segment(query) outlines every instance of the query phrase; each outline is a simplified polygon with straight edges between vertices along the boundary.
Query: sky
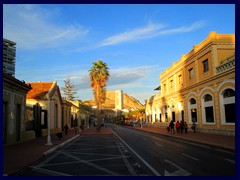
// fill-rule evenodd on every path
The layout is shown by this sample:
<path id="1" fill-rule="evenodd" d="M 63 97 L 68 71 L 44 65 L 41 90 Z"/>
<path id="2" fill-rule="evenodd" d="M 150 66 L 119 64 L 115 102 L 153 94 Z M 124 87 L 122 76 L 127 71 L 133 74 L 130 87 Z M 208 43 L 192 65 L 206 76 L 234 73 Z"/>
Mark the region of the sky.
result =
<path id="1" fill-rule="evenodd" d="M 110 77 L 107 83 L 107 90 L 115 91 L 121 89 L 125 93 L 132 96 L 138 100 L 143 104 L 145 100 L 160 92 L 153 89 L 160 85 L 160 74 L 172 65 L 172 63 L 180 60 L 181 56 L 191 51 L 194 45 L 200 43 L 208 36 L 211 31 L 215 31 L 219 34 L 235 34 L 235 4 L 229 4 L 151 4 L 120 4 L 116 5 L 112 4 L 58 4 L 3 4 L 3 37 L 17 43 L 16 48 L 16 72 L 15 77 L 26 82 L 53 82 L 55 79 L 61 90 L 64 85 L 64 79 L 70 77 L 78 93 L 78 99 L 85 100 L 93 99 L 93 92 L 90 86 L 89 75 L 88 70 L 92 67 L 92 63 L 101 60 L 106 63 L 109 68 L 110 73 Z"/>

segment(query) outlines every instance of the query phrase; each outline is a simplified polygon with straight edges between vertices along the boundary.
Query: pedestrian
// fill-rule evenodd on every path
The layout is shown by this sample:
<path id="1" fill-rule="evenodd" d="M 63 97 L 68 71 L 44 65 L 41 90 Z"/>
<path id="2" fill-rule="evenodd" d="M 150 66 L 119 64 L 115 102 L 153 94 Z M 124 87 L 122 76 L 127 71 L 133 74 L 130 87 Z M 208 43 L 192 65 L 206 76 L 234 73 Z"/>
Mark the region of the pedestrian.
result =
<path id="1" fill-rule="evenodd" d="M 176 122 L 176 127 L 177 133 L 180 133 L 180 129 L 181 125 L 179 121 Z"/>
<path id="2" fill-rule="evenodd" d="M 184 125 L 184 129 L 186 134 L 187 134 L 188 126 L 185 120 Z"/>
<path id="3" fill-rule="evenodd" d="M 184 121 L 182 120 L 180 124 L 181 135 L 183 133 L 184 127 Z"/>
<path id="4" fill-rule="evenodd" d="M 170 133 L 173 134 L 175 134 L 174 129 L 174 121 L 172 119 L 169 125 L 170 129 Z"/>
<path id="5" fill-rule="evenodd" d="M 167 126 L 167 130 L 170 135 L 170 128 L 171 127 Z"/>
<path id="6" fill-rule="evenodd" d="M 67 124 L 64 126 L 65 134 L 66 136 L 68 134 L 68 130 L 69 128 Z"/>
<path id="7" fill-rule="evenodd" d="M 83 125 L 80 125 L 79 128 L 79 133 L 82 132 L 83 128 L 84 129 Z"/>
<path id="8" fill-rule="evenodd" d="M 196 132 L 196 124 L 194 120 L 193 123 L 191 127 L 191 128 L 195 134 Z"/>

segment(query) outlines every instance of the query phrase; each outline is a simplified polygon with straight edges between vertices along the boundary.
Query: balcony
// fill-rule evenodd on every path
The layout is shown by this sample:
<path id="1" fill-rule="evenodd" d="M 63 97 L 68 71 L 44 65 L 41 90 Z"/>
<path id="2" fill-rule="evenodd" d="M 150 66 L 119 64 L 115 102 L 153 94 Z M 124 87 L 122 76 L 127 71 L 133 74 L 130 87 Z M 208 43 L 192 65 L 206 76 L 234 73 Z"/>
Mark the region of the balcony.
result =
<path id="1" fill-rule="evenodd" d="M 231 57 L 226 60 L 222 62 L 220 66 L 216 67 L 217 73 L 218 74 L 222 73 L 233 68 L 235 68 L 235 56 L 233 56 Z"/>

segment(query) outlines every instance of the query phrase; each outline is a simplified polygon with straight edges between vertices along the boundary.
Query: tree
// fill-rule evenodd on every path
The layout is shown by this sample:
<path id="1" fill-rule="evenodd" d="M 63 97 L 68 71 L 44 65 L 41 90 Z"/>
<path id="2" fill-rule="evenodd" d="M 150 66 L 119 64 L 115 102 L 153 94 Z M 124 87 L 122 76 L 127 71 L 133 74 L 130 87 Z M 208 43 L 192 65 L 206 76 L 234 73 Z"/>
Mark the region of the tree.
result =
<path id="1" fill-rule="evenodd" d="M 105 101 L 106 97 L 106 90 L 107 82 L 109 78 L 110 74 L 109 73 L 109 68 L 108 68 L 106 63 L 105 63 L 100 60 L 96 61 L 98 62 L 93 62 L 93 64 L 90 70 L 89 69 L 90 85 L 93 89 L 94 97 L 96 103 L 97 109 L 97 119 L 98 129 L 100 128 L 101 122 L 100 112 L 102 107 L 102 105 Z"/>
<path id="2" fill-rule="evenodd" d="M 68 78 L 64 80 L 65 85 L 66 86 L 62 88 L 63 93 L 65 96 L 67 101 L 68 100 L 74 101 L 77 97 L 73 95 L 77 94 L 77 91 L 75 90 L 75 86 L 73 82 L 71 80 L 69 76 Z"/>

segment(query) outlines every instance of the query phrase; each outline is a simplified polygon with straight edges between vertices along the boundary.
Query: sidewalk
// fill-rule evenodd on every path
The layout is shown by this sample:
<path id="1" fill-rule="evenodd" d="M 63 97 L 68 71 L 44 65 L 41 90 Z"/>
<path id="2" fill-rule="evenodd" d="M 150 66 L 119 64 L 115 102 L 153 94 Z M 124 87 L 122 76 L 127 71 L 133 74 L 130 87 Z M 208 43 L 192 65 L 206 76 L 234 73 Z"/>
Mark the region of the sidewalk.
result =
<path id="1" fill-rule="evenodd" d="M 190 129 L 189 129 L 187 134 L 183 133 L 183 134 L 175 132 L 175 134 L 169 134 L 165 128 L 143 127 L 135 126 L 136 127 L 131 127 L 138 130 L 146 131 L 154 133 L 160 134 L 171 137 L 178 138 L 190 141 L 192 142 L 196 142 L 201 144 L 205 144 L 218 147 L 224 148 L 226 149 L 234 152 L 235 150 L 235 136 L 229 136 L 214 134 L 201 133 L 197 132 L 195 133 Z"/>
<path id="2" fill-rule="evenodd" d="M 10 175 L 29 165 L 38 160 L 43 156 L 43 153 L 49 151 L 50 149 L 58 147 L 62 143 L 63 143 L 79 134 L 77 134 L 78 132 L 75 135 L 75 131 L 74 129 L 70 129 L 67 135 L 63 134 L 63 138 L 59 139 L 56 135 L 51 135 L 51 141 L 54 145 L 46 145 L 47 141 L 47 137 L 39 137 L 35 139 L 20 143 L 12 145 L 7 146 L 3 148 L 3 175 Z"/>
<path id="3" fill-rule="evenodd" d="M 100 131 L 96 131 L 96 127 L 89 127 L 91 128 L 86 128 L 79 134 L 78 130 L 75 134 L 74 129 L 69 130 L 68 135 L 63 134 L 63 138 L 59 139 L 54 135 L 51 136 L 51 138 L 53 145 L 46 145 L 47 141 L 47 137 L 41 137 L 25 142 L 5 147 L 4 148 L 4 154 L 3 175 L 11 175 L 27 166 L 28 166 L 37 161 L 42 157 L 47 154 L 62 146 L 73 139 L 81 135 L 97 135 L 95 134 L 104 135 L 109 135 L 114 133 L 110 127 L 102 127 Z M 159 128 L 143 127 L 142 128 L 138 127 L 129 127 L 134 129 L 139 130 L 151 132 L 182 139 L 203 144 L 208 144 L 213 146 L 225 148 L 234 152 L 235 150 L 235 136 L 227 136 L 210 134 L 196 133 L 189 131 L 188 134 L 168 134 L 167 130 Z"/>

